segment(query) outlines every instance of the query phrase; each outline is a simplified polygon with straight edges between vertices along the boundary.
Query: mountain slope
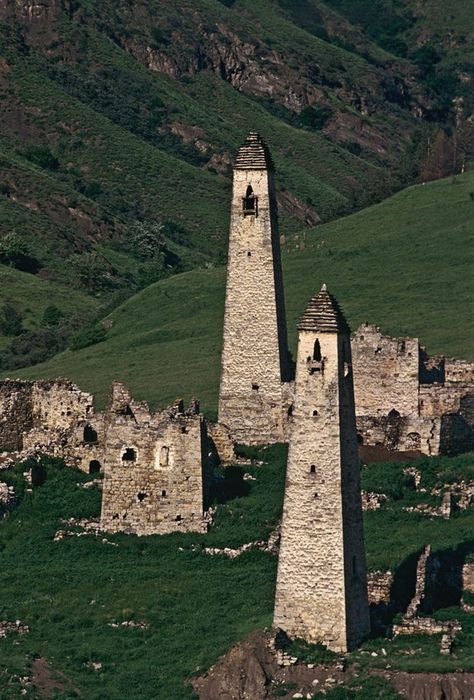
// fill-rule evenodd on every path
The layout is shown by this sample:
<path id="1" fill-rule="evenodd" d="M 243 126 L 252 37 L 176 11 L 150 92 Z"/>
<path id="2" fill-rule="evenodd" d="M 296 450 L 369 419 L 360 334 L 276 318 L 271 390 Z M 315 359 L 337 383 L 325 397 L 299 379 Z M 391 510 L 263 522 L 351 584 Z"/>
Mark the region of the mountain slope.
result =
<path id="1" fill-rule="evenodd" d="M 353 328 L 365 321 L 379 324 L 385 333 L 417 335 L 430 351 L 472 359 L 474 355 L 474 316 L 471 301 L 474 295 L 474 268 L 472 231 L 474 171 L 457 178 L 455 185 L 447 180 L 412 187 L 379 204 L 353 215 L 311 230 L 298 245 L 284 245 L 284 270 L 290 343 L 294 350 L 296 339 L 296 319 L 310 296 L 324 281 L 338 298 Z M 68 351 L 43 364 L 20 372 L 20 376 L 30 378 L 68 376 L 79 382 L 82 388 L 95 392 L 103 402 L 113 378 L 127 383 L 137 398 L 163 405 L 179 396 L 200 398 L 206 411 L 216 410 L 226 270 L 220 269 L 189 272 L 152 285 L 125 302 L 111 314 L 112 325 L 104 342 L 76 352 Z"/>
<path id="2" fill-rule="evenodd" d="M 32 243 L 43 267 L 70 284 L 60 261 L 98 246 L 122 245 L 127 228 L 137 220 L 160 220 L 174 224 L 167 229 L 167 246 L 176 252 L 184 243 L 184 269 L 201 266 L 205 260 L 221 261 L 225 255 L 226 213 L 231 158 L 248 130 L 258 129 L 267 137 L 280 171 L 280 208 L 287 232 L 328 219 L 386 195 L 415 174 L 437 95 L 425 87 L 415 63 L 386 52 L 364 29 L 344 17 L 345 6 L 333 9 L 320 0 L 306 0 L 299 14 L 291 3 L 271 0 L 182 0 L 178 3 L 145 0 L 135 3 L 88 0 L 46 0 L 41 4 L 0 0 L 1 43 L 0 78 L 1 150 L 0 235 L 13 229 L 31 240 L 39 216 L 44 224 Z M 130 287 L 119 261 L 115 263 L 123 286 Z"/>

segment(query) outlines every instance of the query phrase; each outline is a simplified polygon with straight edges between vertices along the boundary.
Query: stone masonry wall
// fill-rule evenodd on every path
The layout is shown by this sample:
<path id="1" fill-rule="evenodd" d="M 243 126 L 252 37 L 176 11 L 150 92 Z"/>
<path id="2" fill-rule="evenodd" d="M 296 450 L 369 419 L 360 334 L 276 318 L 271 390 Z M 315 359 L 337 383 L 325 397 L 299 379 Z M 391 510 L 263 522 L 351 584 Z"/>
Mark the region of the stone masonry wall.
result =
<path id="1" fill-rule="evenodd" d="M 228 426 L 235 441 L 253 444 L 274 442 L 284 440 L 287 417 L 282 406 L 282 380 L 288 378 L 288 357 L 279 243 L 276 219 L 274 186 L 271 172 L 265 169 L 234 169 L 233 193 L 230 230 L 221 378 L 219 402 L 219 421 Z M 249 185 L 258 199 L 256 214 L 247 215 L 243 214 L 243 199 Z"/>
<path id="2" fill-rule="evenodd" d="M 207 531 L 207 522 L 204 516 L 209 487 L 210 475 L 206 470 L 205 453 L 205 426 L 201 417 L 194 413 L 185 414 L 180 405 L 156 414 L 151 414 L 145 404 L 133 402 L 128 396 L 124 402 L 124 387 L 114 385 L 115 395 L 106 416 L 104 456 L 104 477 L 101 522 L 101 528 L 110 532 L 123 531 L 142 535 L 177 531 Z"/>
<path id="3" fill-rule="evenodd" d="M 445 360 L 445 380 L 446 382 L 474 383 L 474 363 L 456 359 L 450 358 Z"/>
<path id="4" fill-rule="evenodd" d="M 298 350 L 295 401 L 290 442 L 277 581 L 274 624 L 292 636 L 302 637 L 311 642 L 321 642 L 336 651 L 344 651 L 353 646 L 369 632 L 366 568 L 362 529 L 360 491 L 353 403 L 350 399 L 353 379 L 344 376 L 343 341 L 347 360 L 350 365 L 350 349 L 348 339 L 342 341 L 337 334 L 321 333 L 319 337 L 323 362 L 319 370 L 311 371 L 311 359 L 316 336 L 311 332 L 301 331 Z M 345 380 L 351 385 L 344 390 Z"/>
<path id="5" fill-rule="evenodd" d="M 14 451 L 22 450 L 24 446 L 24 433 L 33 430 L 46 430 L 50 429 L 59 430 L 69 428 L 79 419 L 93 414 L 93 397 L 89 394 L 83 392 L 73 383 L 65 379 L 32 381 L 12 380 L 7 379 L 0 382 L 0 447 Z"/>
<path id="6" fill-rule="evenodd" d="M 370 416 L 387 415 L 392 409 L 404 416 L 418 414 L 419 345 L 417 339 L 409 338 L 392 338 L 383 335 L 377 326 L 366 324 L 359 327 L 352 338 L 352 349 L 356 411 L 357 416 Z"/>

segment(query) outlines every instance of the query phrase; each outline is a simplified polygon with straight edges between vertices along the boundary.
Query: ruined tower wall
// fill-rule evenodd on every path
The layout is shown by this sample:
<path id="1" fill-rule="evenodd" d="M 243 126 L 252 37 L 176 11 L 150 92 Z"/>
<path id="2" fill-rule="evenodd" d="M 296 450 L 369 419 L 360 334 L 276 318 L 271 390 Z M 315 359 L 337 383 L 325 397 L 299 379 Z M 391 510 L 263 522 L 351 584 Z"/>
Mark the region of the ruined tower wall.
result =
<path id="1" fill-rule="evenodd" d="M 7 379 L 0 382 L 0 449 L 12 451 L 17 451 L 23 449 L 23 433 L 31 429 L 33 425 L 32 383 Z"/>
<path id="2" fill-rule="evenodd" d="M 251 141 L 249 159 L 242 162 L 242 153 L 247 146 L 241 148 L 234 172 L 230 230 L 219 408 L 219 421 L 228 426 L 235 440 L 253 444 L 284 440 L 285 420 L 282 403 L 282 380 L 288 377 L 288 355 L 278 232 L 276 225 L 276 206 L 272 173 L 261 141 Z M 256 198 L 255 211 L 244 213 L 245 197 L 249 187 Z M 253 147 L 257 154 L 254 158 Z"/>
<path id="3" fill-rule="evenodd" d="M 454 382 L 469 383 L 472 385 L 474 382 L 474 363 L 450 358 L 445 360 L 445 382 Z"/>
<path id="4" fill-rule="evenodd" d="M 0 447 L 14 451 L 20 450 L 32 443 L 33 435 L 26 434 L 32 431 L 60 430 L 70 428 L 77 421 L 93 415 L 93 397 L 89 394 L 83 392 L 74 384 L 68 380 L 60 379 L 52 381 L 44 380 L 34 381 L 12 380 L 7 379 L 0 382 Z"/>
<path id="5" fill-rule="evenodd" d="M 352 383 L 350 375 L 350 349 L 348 337 L 343 338 L 336 333 L 317 333 L 300 330 L 296 374 L 295 399 L 290 440 L 275 605 L 274 624 L 293 636 L 301 637 L 311 642 L 321 642 L 336 651 L 346 651 L 368 634 L 369 627 L 365 554 L 362 529 L 362 516 Z M 319 340 L 322 358 L 321 363 L 313 359 L 315 340 Z"/>
<path id="6" fill-rule="evenodd" d="M 70 427 L 78 420 L 86 420 L 94 414 L 93 396 L 80 390 L 76 385 L 64 378 L 52 381 L 43 380 L 34 382 L 32 387 L 33 421 L 35 427 L 62 429 Z"/>
<path id="7" fill-rule="evenodd" d="M 133 414 L 133 402 L 131 412 L 120 414 L 112 411 L 106 419 L 105 440 L 103 455 L 104 469 L 101 527 L 110 532 L 122 531 L 143 535 L 176 531 L 205 531 L 207 526 L 203 516 L 206 492 L 209 485 L 209 474 L 206 470 L 203 443 L 205 436 L 205 428 L 200 415 L 170 414 L 168 410 L 156 415 L 149 414 L 147 420 L 141 407 L 141 421 Z"/>
<path id="8" fill-rule="evenodd" d="M 357 329 L 352 339 L 352 351 L 356 408 L 357 416 L 370 416 L 387 415 L 393 408 L 403 416 L 418 415 L 419 357 L 419 344 L 417 339 L 407 338 L 392 338 L 382 335 L 378 327 L 366 324 Z"/>

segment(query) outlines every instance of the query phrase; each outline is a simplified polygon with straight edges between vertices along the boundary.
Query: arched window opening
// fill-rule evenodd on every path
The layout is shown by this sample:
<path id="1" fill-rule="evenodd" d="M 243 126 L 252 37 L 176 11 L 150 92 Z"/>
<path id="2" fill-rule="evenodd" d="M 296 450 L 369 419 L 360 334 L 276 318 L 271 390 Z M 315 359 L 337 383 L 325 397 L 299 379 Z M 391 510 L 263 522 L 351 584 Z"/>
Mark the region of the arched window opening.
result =
<path id="1" fill-rule="evenodd" d="M 255 383 L 252 383 L 252 389 L 254 392 L 258 392 L 259 390 L 259 385 Z"/>
<path id="2" fill-rule="evenodd" d="M 97 432 L 90 424 L 88 424 L 84 427 L 83 438 L 84 442 L 89 443 L 95 443 L 98 441 L 98 437 Z"/>
<path id="3" fill-rule="evenodd" d="M 136 461 L 137 455 L 135 449 L 131 448 L 125 448 L 125 449 L 122 455 L 122 461 Z"/>
<path id="4" fill-rule="evenodd" d="M 312 474 L 316 474 L 316 467 L 315 465 L 311 465 L 310 469 L 310 473 Z"/>
<path id="5" fill-rule="evenodd" d="M 251 253 L 249 250 L 247 253 L 247 257 L 251 257 Z"/>
<path id="6" fill-rule="evenodd" d="M 167 494 L 166 490 L 162 490 L 161 495 L 164 498 L 166 498 Z"/>
<path id="7" fill-rule="evenodd" d="M 313 410 L 312 415 L 313 417 L 317 417 L 318 416 L 318 412 L 315 408 L 315 410 Z"/>
<path id="8" fill-rule="evenodd" d="M 169 462 L 169 447 L 166 446 L 162 446 L 160 452 L 160 466 L 168 466 Z"/>
<path id="9" fill-rule="evenodd" d="M 143 502 L 148 495 L 148 494 L 143 492 L 139 492 L 137 495 L 137 498 L 139 502 Z"/>
<path id="10" fill-rule="evenodd" d="M 89 474 L 93 474 L 100 473 L 101 469 L 101 465 L 99 461 L 97 460 L 91 460 L 89 464 Z"/>
<path id="11" fill-rule="evenodd" d="M 320 362 L 322 358 L 321 353 L 321 348 L 320 343 L 318 339 L 315 340 L 313 351 L 313 360 Z"/>
<path id="12" fill-rule="evenodd" d="M 258 199 L 255 195 L 250 184 L 247 188 L 245 196 L 243 198 L 243 211 L 244 215 L 249 215 L 258 216 Z"/>

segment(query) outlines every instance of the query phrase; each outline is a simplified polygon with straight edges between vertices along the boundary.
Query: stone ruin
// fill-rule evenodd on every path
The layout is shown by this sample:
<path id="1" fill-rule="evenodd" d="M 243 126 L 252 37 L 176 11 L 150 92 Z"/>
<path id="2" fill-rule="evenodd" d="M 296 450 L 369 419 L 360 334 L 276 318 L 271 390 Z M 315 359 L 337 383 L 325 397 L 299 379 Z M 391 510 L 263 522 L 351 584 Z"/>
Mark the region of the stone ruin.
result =
<path id="1" fill-rule="evenodd" d="M 365 324 L 358 328 L 352 339 L 353 364 L 357 425 L 360 443 L 375 446 L 381 446 L 388 450 L 415 451 L 426 455 L 453 454 L 474 449 L 474 363 L 437 356 L 429 357 L 417 338 L 401 337 L 393 338 L 383 335 L 377 326 Z"/>
<path id="2" fill-rule="evenodd" d="M 218 458 L 213 439 L 209 433 L 213 431 L 223 452 L 233 453 L 222 427 L 209 428 L 194 400 L 186 411 L 181 401 L 153 414 L 146 403 L 134 401 L 123 384 L 114 381 L 106 410 L 96 413 L 92 395 L 83 392 L 71 381 L 60 379 L 53 381 L 24 381 L 7 379 L 0 383 L 0 468 L 30 456 L 43 453 L 64 458 L 67 463 L 91 474 L 104 474 L 100 528 L 112 532 L 122 531 L 141 535 L 177 531 L 206 531 L 209 519 L 208 510 L 213 465 Z"/>

